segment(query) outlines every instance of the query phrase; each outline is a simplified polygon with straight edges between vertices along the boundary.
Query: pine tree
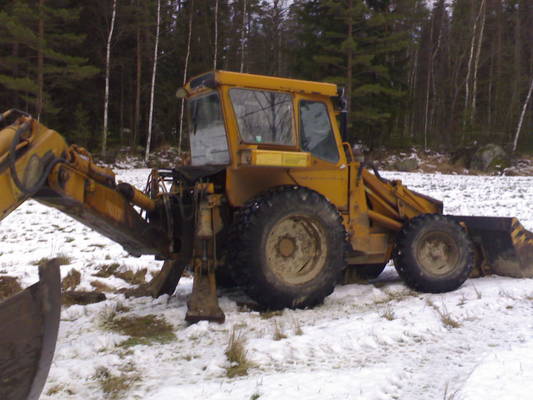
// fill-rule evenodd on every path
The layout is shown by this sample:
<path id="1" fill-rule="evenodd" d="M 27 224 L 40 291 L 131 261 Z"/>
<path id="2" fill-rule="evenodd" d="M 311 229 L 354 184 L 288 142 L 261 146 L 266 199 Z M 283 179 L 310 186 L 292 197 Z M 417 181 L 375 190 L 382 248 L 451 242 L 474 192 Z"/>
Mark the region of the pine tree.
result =
<path id="1" fill-rule="evenodd" d="M 4 11 L 0 11 L 0 35 L 2 44 L 16 44 L 18 57 L 14 57 L 5 64 L 0 65 L 0 84 L 23 101 L 29 109 L 39 114 L 43 113 L 54 114 L 61 110 L 62 101 L 56 99 L 55 93 L 72 89 L 78 81 L 95 75 L 99 70 L 88 64 L 88 60 L 71 54 L 83 43 L 84 35 L 73 33 L 71 29 L 78 22 L 80 9 L 72 6 L 71 2 L 52 0 L 40 0 L 38 4 L 39 12 L 35 12 L 35 6 L 31 1 L 15 0 Z M 38 63 L 32 62 L 37 57 Z"/>

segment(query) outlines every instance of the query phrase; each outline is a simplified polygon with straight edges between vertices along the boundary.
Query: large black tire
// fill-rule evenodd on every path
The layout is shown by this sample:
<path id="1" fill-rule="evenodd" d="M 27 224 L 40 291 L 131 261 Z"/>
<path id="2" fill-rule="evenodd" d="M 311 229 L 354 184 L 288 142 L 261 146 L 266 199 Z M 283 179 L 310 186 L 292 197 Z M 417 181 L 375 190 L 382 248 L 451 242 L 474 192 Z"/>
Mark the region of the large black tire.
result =
<path id="1" fill-rule="evenodd" d="M 456 222 L 446 216 L 434 214 L 426 214 L 414 218 L 405 226 L 398 236 L 395 250 L 393 256 L 396 269 L 401 277 L 408 286 L 418 291 L 433 293 L 440 293 L 454 290 L 461 286 L 467 278 L 473 266 L 474 256 L 473 245 L 464 229 Z"/>
<path id="2" fill-rule="evenodd" d="M 235 216 L 232 238 L 234 242 L 229 255 L 230 267 L 235 279 L 249 296 L 262 306 L 271 309 L 311 307 L 322 302 L 333 290 L 345 266 L 344 257 L 345 233 L 340 216 L 335 207 L 320 194 L 307 188 L 295 186 L 281 186 L 268 191 L 247 203 Z"/>

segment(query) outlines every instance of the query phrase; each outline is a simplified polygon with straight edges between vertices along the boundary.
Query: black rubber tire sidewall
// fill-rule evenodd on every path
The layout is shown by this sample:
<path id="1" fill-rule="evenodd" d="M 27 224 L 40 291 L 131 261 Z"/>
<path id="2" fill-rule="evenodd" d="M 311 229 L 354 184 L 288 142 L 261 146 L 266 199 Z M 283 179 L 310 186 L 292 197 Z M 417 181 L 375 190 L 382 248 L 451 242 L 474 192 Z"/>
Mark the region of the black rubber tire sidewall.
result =
<path id="1" fill-rule="evenodd" d="M 234 232 L 232 236 L 235 244 L 230 254 L 231 269 L 235 279 L 249 296 L 265 308 L 273 309 L 310 307 L 322 302 L 324 298 L 332 292 L 344 267 L 344 246 L 345 234 L 341 219 L 335 207 L 320 194 L 308 188 L 297 186 L 281 186 L 268 191 L 246 204 L 236 216 Z M 296 215 L 312 218 L 315 224 L 320 224 L 325 236 L 327 253 L 326 260 L 318 274 L 307 282 L 300 284 L 290 284 L 277 278 L 266 261 L 266 241 L 269 233 L 278 222 L 290 215 Z"/>
<path id="2" fill-rule="evenodd" d="M 446 216 L 435 214 L 425 214 L 414 218 L 406 225 L 398 235 L 395 250 L 393 256 L 395 266 L 400 276 L 408 286 L 418 291 L 432 293 L 438 293 L 451 291 L 460 287 L 468 277 L 473 266 L 474 260 L 474 254 L 472 242 L 463 228 L 456 222 Z M 442 276 L 436 276 L 428 272 L 417 262 L 416 251 L 417 241 L 424 237 L 429 231 L 439 231 L 452 235 L 459 252 L 458 259 L 453 270 Z"/>

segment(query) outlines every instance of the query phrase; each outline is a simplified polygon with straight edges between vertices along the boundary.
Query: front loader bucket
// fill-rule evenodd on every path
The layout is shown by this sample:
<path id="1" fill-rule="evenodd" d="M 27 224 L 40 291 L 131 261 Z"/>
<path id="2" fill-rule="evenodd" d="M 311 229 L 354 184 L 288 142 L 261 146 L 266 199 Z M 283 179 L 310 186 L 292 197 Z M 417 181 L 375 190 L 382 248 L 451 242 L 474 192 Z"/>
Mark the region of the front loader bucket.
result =
<path id="1" fill-rule="evenodd" d="M 61 300 L 59 266 L 54 260 L 39 269 L 40 281 L 10 298 L 0 304 L 0 400 L 34 400 L 38 399 L 45 384 L 52 361 L 56 343 L 59 325 Z"/>
<path id="2" fill-rule="evenodd" d="M 520 278 L 533 278 L 533 233 L 525 229 L 516 218 L 488 217 L 471 217 L 462 216 L 453 218 L 465 225 L 480 254 L 480 266 L 482 273 L 493 273 L 499 275 Z"/>

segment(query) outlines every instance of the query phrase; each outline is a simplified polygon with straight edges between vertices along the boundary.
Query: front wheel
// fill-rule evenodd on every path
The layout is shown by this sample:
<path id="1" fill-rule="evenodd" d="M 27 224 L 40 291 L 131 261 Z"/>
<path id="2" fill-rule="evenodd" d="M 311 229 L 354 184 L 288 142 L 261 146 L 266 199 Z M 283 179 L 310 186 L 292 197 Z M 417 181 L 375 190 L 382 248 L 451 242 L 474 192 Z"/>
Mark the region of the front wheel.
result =
<path id="1" fill-rule="evenodd" d="M 325 297 L 331 293 L 344 267 L 344 248 L 345 232 L 339 214 L 333 205 L 318 193 L 307 188 L 295 186 L 283 186 L 271 190 L 251 201 L 238 212 L 234 224 L 234 241 L 230 255 L 231 270 L 247 294 L 263 306 L 272 309 L 310 307 L 322 302 Z"/>
<path id="2" fill-rule="evenodd" d="M 474 253 L 472 243 L 464 229 L 455 221 L 442 215 L 426 214 L 413 218 L 398 235 L 395 251 L 393 257 L 395 266 L 400 276 L 409 287 L 422 292 L 437 293 L 455 290 L 462 285 L 467 278 L 473 266 Z"/>

